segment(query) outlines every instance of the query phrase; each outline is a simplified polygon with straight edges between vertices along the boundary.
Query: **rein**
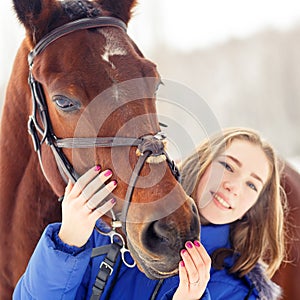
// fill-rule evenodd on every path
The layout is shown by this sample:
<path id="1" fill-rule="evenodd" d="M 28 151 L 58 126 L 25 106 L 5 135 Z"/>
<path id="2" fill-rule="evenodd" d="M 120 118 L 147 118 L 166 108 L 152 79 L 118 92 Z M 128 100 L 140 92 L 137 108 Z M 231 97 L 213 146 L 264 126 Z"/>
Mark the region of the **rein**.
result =
<path id="1" fill-rule="evenodd" d="M 32 96 L 32 114 L 29 118 L 28 125 L 28 131 L 32 138 L 34 149 L 37 153 L 40 165 L 45 177 L 47 177 L 43 167 L 42 160 L 41 146 L 44 142 L 49 145 L 56 160 L 57 165 L 64 180 L 69 179 L 75 184 L 79 176 L 63 152 L 62 148 L 122 147 L 137 147 L 137 154 L 139 157 L 131 176 L 128 186 L 121 214 L 123 222 L 117 220 L 112 210 L 112 230 L 108 233 L 102 232 L 97 228 L 100 233 L 111 236 L 111 244 L 102 247 L 94 248 L 92 257 L 107 253 L 105 260 L 101 265 L 100 270 L 93 288 L 93 294 L 91 299 L 99 299 L 104 289 L 107 279 L 111 275 L 115 261 L 120 253 L 124 264 L 129 267 L 134 267 L 136 263 L 130 264 L 126 262 L 124 253 L 128 251 L 125 247 L 125 243 L 121 235 L 116 232 L 116 228 L 121 227 L 126 236 L 126 220 L 128 211 L 135 185 L 141 170 L 149 157 L 159 157 L 166 161 L 176 179 L 179 180 L 180 176 L 179 172 L 174 162 L 169 157 L 165 151 L 163 140 L 167 137 L 160 133 L 154 135 L 148 135 L 138 138 L 114 137 L 78 138 L 57 138 L 53 131 L 42 86 L 34 77 L 32 72 L 35 57 L 44 51 L 46 47 L 58 39 L 74 31 L 102 27 L 116 27 L 126 32 L 126 24 L 120 20 L 112 17 L 102 17 L 80 19 L 66 24 L 53 30 L 39 41 L 34 48 L 28 55 L 29 71 L 29 77 L 28 79 Z M 101 289 L 96 288 L 98 278 L 106 278 L 101 283 Z M 154 299 L 162 282 L 160 282 L 154 291 L 151 299 Z M 38 123 L 37 112 L 39 114 L 42 126 Z M 117 235 L 118 242 L 114 241 Z"/>

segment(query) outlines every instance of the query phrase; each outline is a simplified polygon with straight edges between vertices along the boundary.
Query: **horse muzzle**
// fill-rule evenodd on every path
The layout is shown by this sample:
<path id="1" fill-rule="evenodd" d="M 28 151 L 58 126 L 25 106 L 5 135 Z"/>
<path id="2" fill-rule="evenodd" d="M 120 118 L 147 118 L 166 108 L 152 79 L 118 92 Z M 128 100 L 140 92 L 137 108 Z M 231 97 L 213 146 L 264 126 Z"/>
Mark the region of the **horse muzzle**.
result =
<path id="1" fill-rule="evenodd" d="M 189 241 L 199 240 L 200 234 L 200 225 L 198 212 L 194 202 L 192 199 L 188 198 L 183 205 L 171 214 L 165 217 L 146 224 L 132 224 L 128 225 L 128 232 L 127 239 L 128 247 L 140 270 L 146 274 L 150 279 L 160 279 L 169 277 L 175 275 L 178 271 L 178 264 L 181 259 L 180 252 L 184 247 L 186 242 Z"/>

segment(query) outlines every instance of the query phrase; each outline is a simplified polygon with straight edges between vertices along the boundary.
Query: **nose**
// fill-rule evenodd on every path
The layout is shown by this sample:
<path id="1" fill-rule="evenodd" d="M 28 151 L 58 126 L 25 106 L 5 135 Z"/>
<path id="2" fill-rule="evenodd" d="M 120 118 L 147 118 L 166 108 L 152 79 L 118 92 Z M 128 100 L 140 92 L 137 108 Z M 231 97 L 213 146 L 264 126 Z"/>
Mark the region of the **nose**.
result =
<path id="1" fill-rule="evenodd" d="M 227 180 L 228 181 L 224 181 L 223 184 L 224 189 L 236 196 L 240 193 L 241 185 L 239 182 L 235 181 L 231 181 Z"/>
<path id="2" fill-rule="evenodd" d="M 198 212 L 195 204 L 191 204 L 191 214 L 188 222 L 185 220 L 180 220 L 179 216 L 174 217 L 171 215 L 153 222 L 149 226 L 144 232 L 143 237 L 143 243 L 147 249 L 154 253 L 161 255 L 170 255 L 172 250 L 174 257 L 168 259 L 170 260 L 177 259 L 177 255 L 182 248 L 184 244 L 187 240 L 194 240 L 199 239 L 199 231 L 200 225 Z"/>

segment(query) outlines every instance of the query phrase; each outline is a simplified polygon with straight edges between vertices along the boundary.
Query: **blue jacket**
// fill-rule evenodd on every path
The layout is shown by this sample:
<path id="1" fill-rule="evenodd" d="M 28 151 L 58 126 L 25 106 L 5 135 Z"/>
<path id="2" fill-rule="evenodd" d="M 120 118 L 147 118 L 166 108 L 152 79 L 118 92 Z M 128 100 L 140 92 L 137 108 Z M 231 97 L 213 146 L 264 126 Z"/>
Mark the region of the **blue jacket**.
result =
<path id="1" fill-rule="evenodd" d="M 101 263 L 104 259 L 104 255 L 92 259 L 90 258 L 93 247 L 111 243 L 109 237 L 101 235 L 95 230 L 86 245 L 82 248 L 71 247 L 63 243 L 57 235 L 61 224 L 51 224 L 45 230 L 28 264 L 26 271 L 18 282 L 14 292 L 13 299 L 23 300 L 32 299 L 44 300 L 45 299 L 66 299 L 71 300 L 76 299 L 89 299 L 91 295 L 93 285 Z M 149 279 L 135 267 L 129 268 L 122 263 L 120 269 L 116 282 L 108 299 L 137 300 L 143 300 L 150 299 L 158 281 Z M 228 274 L 225 270 L 218 271 L 211 269 L 211 278 L 205 293 L 201 299 L 205 300 L 216 299 L 239 299 L 237 300 L 245 299 L 251 288 L 252 282 L 248 279 L 240 279 Z M 210 254 L 215 249 L 221 247 L 228 246 L 228 242 L 229 226 L 225 225 L 223 226 L 202 226 L 202 242 Z M 178 285 L 179 281 L 178 275 L 164 280 L 156 299 L 165 300 L 171 299 Z M 108 281 L 101 299 L 106 299 L 107 294 L 110 289 L 115 272 L 113 272 Z M 250 293 L 251 295 L 248 299 L 255 299 L 259 296 L 257 290 L 253 289 Z M 103 227 L 105 224 L 99 222 L 98 226 Z"/>
<path id="2" fill-rule="evenodd" d="M 83 248 L 71 247 L 65 244 L 59 239 L 58 234 L 60 224 L 56 223 L 48 226 L 45 230 L 28 264 L 26 271 L 20 279 L 16 287 L 13 295 L 13 299 L 24 300 L 35 299 L 40 300 L 49 299 L 53 300 L 60 299 L 75 300 L 84 299 L 90 299 L 94 282 L 98 272 L 100 264 L 106 255 L 99 256 L 91 259 L 92 248 L 102 245 L 110 244 L 110 238 L 100 234 L 95 230 L 86 245 Z M 107 299 L 107 294 L 114 279 L 115 271 L 111 275 L 108 280 L 103 294 L 101 299 L 143 300 L 151 299 L 152 294 L 159 280 L 149 280 L 143 273 L 139 271 L 137 267 L 129 268 L 122 263 L 116 283 L 113 288 L 111 294 Z M 165 300 L 171 299 L 178 285 L 179 281 L 178 275 L 164 280 L 156 299 Z M 104 230 L 105 224 L 99 220 L 97 226 Z M 203 300 L 210 300 L 208 293 L 203 296 Z M 117 261 L 117 265 L 121 261 Z"/>
<path id="3" fill-rule="evenodd" d="M 221 270 L 217 270 L 212 267 L 210 273 L 210 280 L 207 286 L 211 299 L 216 300 L 244 300 L 265 299 L 272 300 L 279 299 L 281 295 L 281 290 L 279 286 L 266 277 L 264 269 L 262 265 L 258 263 L 246 276 L 240 278 L 235 274 L 229 274 L 228 269 L 232 267 L 234 262 L 234 257 L 229 257 L 224 261 L 225 268 Z M 230 233 L 230 225 L 217 225 L 201 226 L 201 241 L 207 251 L 211 255 L 216 250 L 220 248 L 231 248 L 229 235 Z"/>
<path id="4" fill-rule="evenodd" d="M 227 270 L 231 267 L 233 263 L 232 259 L 226 260 L 228 268 L 221 270 L 215 270 L 212 266 L 210 274 L 210 280 L 208 285 L 208 289 L 210 293 L 211 299 L 216 300 L 220 299 L 225 300 L 225 299 L 236 300 L 242 300 L 246 299 L 253 300 L 258 298 L 258 294 L 256 289 L 252 289 L 252 283 L 246 275 L 243 279 L 239 278 L 233 274 L 229 274 Z M 230 248 L 229 233 L 230 225 L 210 225 L 208 226 L 202 226 L 201 241 L 207 251 L 211 255 L 216 249 L 223 248 Z M 249 292 L 250 293 L 249 298 L 246 298 Z"/>

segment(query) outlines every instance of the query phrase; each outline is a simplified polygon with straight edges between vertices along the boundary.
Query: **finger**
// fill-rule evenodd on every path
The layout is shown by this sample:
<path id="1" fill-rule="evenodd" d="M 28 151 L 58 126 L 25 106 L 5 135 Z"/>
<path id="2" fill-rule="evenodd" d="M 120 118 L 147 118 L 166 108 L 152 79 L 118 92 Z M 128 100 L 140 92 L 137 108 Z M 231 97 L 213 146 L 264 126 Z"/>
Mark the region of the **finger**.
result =
<path id="1" fill-rule="evenodd" d="M 64 196 L 67 197 L 68 197 L 68 196 L 71 191 L 73 187 L 73 184 L 71 180 L 69 180 L 67 186 L 66 185 Z"/>
<path id="2" fill-rule="evenodd" d="M 78 179 L 69 195 L 69 197 L 75 198 L 79 196 L 84 188 L 88 185 L 88 183 L 96 177 L 101 169 L 101 167 L 100 166 L 96 166 L 92 168 L 91 168 Z"/>
<path id="3" fill-rule="evenodd" d="M 88 209 L 92 210 L 96 209 L 107 196 L 116 188 L 117 183 L 116 181 L 112 181 L 109 183 L 101 189 L 93 196 L 87 201 L 85 205 L 89 208 Z"/>
<path id="4" fill-rule="evenodd" d="M 201 258 L 202 263 L 204 264 L 206 268 L 210 269 L 211 265 L 211 258 L 202 244 L 198 241 L 194 241 L 195 248 L 198 252 Z"/>
<path id="5" fill-rule="evenodd" d="M 189 281 L 188 282 L 188 277 L 187 270 L 186 270 L 184 261 L 180 261 L 179 266 L 179 274 L 180 284 L 184 285 L 188 285 Z"/>
<path id="6" fill-rule="evenodd" d="M 195 250 L 198 252 L 200 259 L 197 259 L 195 263 L 196 265 L 196 267 L 199 272 L 199 278 L 202 283 L 207 284 L 210 278 L 211 260 L 211 259 L 206 250 L 203 246 L 199 241 L 194 241 Z"/>
<path id="7" fill-rule="evenodd" d="M 64 195 L 59 198 L 58 201 L 61 202 L 63 207 L 65 206 L 68 201 L 69 197 L 69 195 L 74 185 L 73 184 L 71 180 L 69 179 L 68 183 L 65 189 Z"/>
<path id="8" fill-rule="evenodd" d="M 199 281 L 199 271 L 197 267 L 197 266 L 201 265 L 202 259 L 192 242 L 188 241 L 185 245 L 186 246 L 186 250 L 182 250 L 181 252 L 186 268 L 187 269 L 189 282 L 192 283 Z"/>
<path id="9" fill-rule="evenodd" d="M 186 270 L 184 261 L 180 261 L 179 264 L 179 284 L 177 289 L 172 299 L 180 300 L 185 299 L 190 299 L 190 291 L 188 279 L 187 270 Z"/>
<path id="10" fill-rule="evenodd" d="M 85 202 L 91 198 L 112 175 L 112 171 L 110 170 L 106 170 L 102 172 L 91 181 L 84 189 L 81 194 L 81 199 Z"/>
<path id="11" fill-rule="evenodd" d="M 113 198 L 112 198 L 101 206 L 96 209 L 92 212 L 92 217 L 95 217 L 95 222 L 98 219 L 110 210 L 112 209 L 116 202 L 117 201 Z"/>

